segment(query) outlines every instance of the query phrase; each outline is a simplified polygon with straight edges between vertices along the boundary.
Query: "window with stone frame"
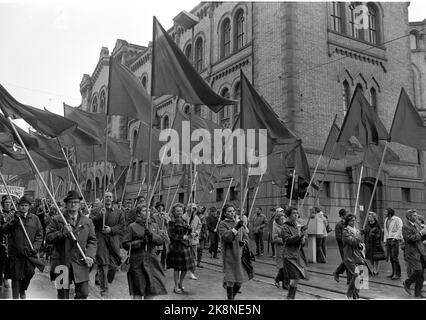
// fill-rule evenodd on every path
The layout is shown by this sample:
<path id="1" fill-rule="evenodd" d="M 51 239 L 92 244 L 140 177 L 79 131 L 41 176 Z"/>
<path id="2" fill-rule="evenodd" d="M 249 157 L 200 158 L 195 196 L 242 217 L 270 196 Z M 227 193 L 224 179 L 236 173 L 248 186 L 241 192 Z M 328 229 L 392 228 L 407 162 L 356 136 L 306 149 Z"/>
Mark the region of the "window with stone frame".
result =
<path id="1" fill-rule="evenodd" d="M 221 29 L 221 58 L 223 58 L 229 56 L 231 51 L 230 52 L 231 46 L 231 26 L 229 18 L 228 18 L 223 21 Z"/>
<path id="2" fill-rule="evenodd" d="M 344 14 L 344 3 L 342 2 L 332 2 L 331 5 L 331 26 L 332 30 L 337 32 L 342 33 L 344 32 L 343 28 L 344 22 L 344 18 L 343 20 Z"/>
<path id="3" fill-rule="evenodd" d="M 245 22 L 244 11 L 240 8 L 235 16 L 235 30 L 236 34 L 235 39 L 235 49 L 238 50 L 244 47 L 245 43 Z"/>
<path id="4" fill-rule="evenodd" d="M 97 113 L 98 111 L 98 100 L 97 96 L 95 96 L 92 101 L 92 112 Z"/>
<path id="5" fill-rule="evenodd" d="M 378 112 L 377 97 L 377 93 L 375 89 L 376 88 L 371 88 L 370 91 L 370 104 L 373 109 L 377 114 Z"/>
<path id="6" fill-rule="evenodd" d="M 147 87 L 147 76 L 143 76 L 141 81 L 144 88 L 146 89 Z"/>
<path id="7" fill-rule="evenodd" d="M 195 68 L 200 74 L 203 68 L 203 39 L 200 37 L 196 40 L 195 45 Z"/>
<path id="8" fill-rule="evenodd" d="M 351 33 L 350 34 L 353 38 L 361 40 L 364 40 L 364 30 L 361 28 L 357 28 L 356 25 L 356 21 L 359 15 L 363 13 L 364 12 L 360 11 L 356 12 L 356 7 L 362 3 L 351 3 L 349 7 L 350 15 L 349 19 L 350 29 Z"/>
<path id="9" fill-rule="evenodd" d="M 378 32 L 378 12 L 374 5 L 372 4 L 368 4 L 368 41 L 373 44 L 377 44 L 379 43 Z"/>
<path id="10" fill-rule="evenodd" d="M 104 113 L 105 112 L 106 104 L 106 94 L 105 90 L 102 90 L 100 96 L 100 102 L 99 109 L 100 113 Z"/>
<path id="11" fill-rule="evenodd" d="M 185 49 L 185 54 L 186 58 L 191 62 L 192 65 L 192 45 L 190 44 L 189 43 Z"/>
<path id="12" fill-rule="evenodd" d="M 219 112 L 219 124 L 224 128 L 229 128 L 230 126 L 230 106 L 224 106 Z M 230 98 L 229 88 L 225 88 L 221 91 L 220 95 L 226 98 Z"/>
<path id="13" fill-rule="evenodd" d="M 350 91 L 350 87 L 348 81 L 345 80 L 343 83 L 343 105 L 344 115 L 347 112 L 349 107 L 351 97 L 350 99 L 350 96 L 351 92 Z"/>
<path id="14" fill-rule="evenodd" d="M 169 116 L 165 115 L 163 119 L 163 127 L 162 125 L 163 129 L 171 128 L 170 127 Z"/>

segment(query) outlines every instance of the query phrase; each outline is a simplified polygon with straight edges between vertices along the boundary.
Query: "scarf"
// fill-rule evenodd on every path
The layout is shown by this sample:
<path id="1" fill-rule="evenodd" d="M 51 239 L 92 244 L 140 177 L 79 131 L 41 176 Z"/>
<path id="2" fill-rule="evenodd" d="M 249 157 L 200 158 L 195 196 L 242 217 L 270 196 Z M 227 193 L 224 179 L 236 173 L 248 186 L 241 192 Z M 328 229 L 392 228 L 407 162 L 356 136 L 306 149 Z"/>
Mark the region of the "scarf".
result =
<path id="1" fill-rule="evenodd" d="M 348 225 L 347 228 L 351 233 L 354 237 L 359 238 L 360 234 L 360 232 L 357 228 L 356 230 L 356 227 L 352 227 Z"/>

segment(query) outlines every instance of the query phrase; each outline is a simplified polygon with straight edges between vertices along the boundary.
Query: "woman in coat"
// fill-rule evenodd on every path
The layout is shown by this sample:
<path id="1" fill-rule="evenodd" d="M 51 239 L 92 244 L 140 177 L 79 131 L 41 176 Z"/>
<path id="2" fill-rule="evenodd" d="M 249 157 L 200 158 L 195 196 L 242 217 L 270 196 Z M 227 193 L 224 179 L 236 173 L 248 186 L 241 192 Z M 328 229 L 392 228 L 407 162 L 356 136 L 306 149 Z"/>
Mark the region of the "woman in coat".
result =
<path id="1" fill-rule="evenodd" d="M 242 285 L 242 283 L 248 281 L 248 275 L 241 262 L 242 249 L 248 242 L 248 233 L 243 220 L 236 222 L 235 212 L 235 207 L 231 205 L 225 205 L 222 213 L 225 218 L 219 223 L 218 231 L 220 235 L 223 260 L 223 264 L 224 278 L 223 283 L 226 284 L 227 296 L 230 300 L 234 299 Z"/>
<path id="2" fill-rule="evenodd" d="M 364 259 L 362 255 L 362 251 L 363 247 L 362 238 L 360 231 L 355 227 L 356 217 L 352 214 L 348 214 L 345 218 L 345 227 L 343 230 L 342 239 L 344 247 L 343 249 L 344 257 L 344 262 L 347 270 L 347 274 L 350 279 L 348 287 L 347 294 L 348 299 L 359 299 L 359 288 L 357 288 L 355 284 L 357 279 L 360 275 L 359 271 L 359 266 L 365 265 Z"/>
<path id="3" fill-rule="evenodd" d="M 370 262 L 373 267 L 372 274 L 374 276 L 378 275 L 378 269 L 379 261 L 385 259 L 384 251 L 381 245 L 381 229 L 377 217 L 376 213 L 370 211 L 367 217 L 368 220 L 364 232 L 364 240 L 366 247 L 366 252 L 365 256 Z"/>
<path id="4" fill-rule="evenodd" d="M 276 252 L 275 258 L 277 269 L 278 267 L 278 272 L 275 278 L 275 285 L 278 289 L 280 285 L 279 282 L 282 281 L 282 289 L 288 289 L 288 283 L 287 279 L 284 279 L 283 260 L 283 241 L 281 237 L 282 231 L 286 220 L 285 215 L 282 211 L 277 210 L 275 214 L 272 229 L 272 244 L 274 245 Z"/>
<path id="5" fill-rule="evenodd" d="M 297 208 L 291 207 L 286 210 L 287 219 L 282 229 L 281 237 L 283 241 L 283 256 L 284 278 L 289 279 L 290 283 L 287 299 L 295 299 L 295 295 L 297 290 L 297 285 L 300 280 L 306 278 L 306 273 L 305 269 L 307 264 L 303 249 L 305 242 L 306 234 L 304 228 L 302 228 L 297 224 L 298 214 Z"/>
<path id="6" fill-rule="evenodd" d="M 184 205 L 180 203 L 173 204 L 173 206 L 169 224 L 168 227 L 170 241 L 168 254 L 166 259 L 167 269 L 174 269 L 174 284 L 175 282 L 174 293 L 180 294 L 184 292 L 183 281 L 188 270 L 191 270 L 195 268 L 195 262 L 191 254 L 191 250 L 189 240 L 192 229 L 184 219 L 182 218 L 184 210 Z"/>
<path id="7" fill-rule="evenodd" d="M 123 248 L 129 251 L 129 261 L 130 267 L 127 274 L 129 289 L 129 294 L 133 296 L 133 299 L 149 299 L 156 295 L 162 295 L 167 294 L 165 283 L 165 277 L 163 269 L 161 265 L 160 260 L 156 253 L 157 246 L 165 244 L 166 235 L 159 228 L 157 224 L 147 216 L 147 208 L 144 204 L 140 209 L 140 214 L 135 221 L 128 226 L 123 239 Z M 148 229 L 147 226 L 147 218 L 148 220 Z"/>

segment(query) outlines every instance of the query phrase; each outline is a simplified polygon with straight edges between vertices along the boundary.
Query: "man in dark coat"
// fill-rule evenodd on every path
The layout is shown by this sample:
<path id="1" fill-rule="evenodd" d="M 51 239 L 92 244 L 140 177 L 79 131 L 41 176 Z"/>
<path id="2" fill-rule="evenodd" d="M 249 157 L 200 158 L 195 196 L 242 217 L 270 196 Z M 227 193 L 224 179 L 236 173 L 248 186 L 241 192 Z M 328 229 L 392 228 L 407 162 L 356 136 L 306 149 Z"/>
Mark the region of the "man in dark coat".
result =
<path id="1" fill-rule="evenodd" d="M 206 224 L 209 234 L 209 240 L 210 244 L 209 249 L 209 254 L 210 252 L 212 258 L 217 259 L 218 248 L 219 240 L 219 236 L 217 231 L 216 228 L 218 221 L 218 213 L 216 207 L 211 207 L 210 210 L 209 214 L 206 219 Z"/>
<path id="2" fill-rule="evenodd" d="M 120 247 L 121 245 L 120 240 L 124 231 L 125 223 L 125 217 L 123 212 L 119 209 L 113 207 L 113 196 L 111 192 L 105 192 L 105 207 L 94 209 L 90 215 L 94 225 L 98 244 L 96 258 L 96 262 L 98 269 L 101 297 L 108 298 L 108 283 L 112 283 L 117 269 L 121 265 Z"/>
<path id="3" fill-rule="evenodd" d="M 421 292 L 423 287 L 424 277 L 424 268 L 426 268 L 426 249 L 421 239 L 423 235 L 426 235 L 426 228 L 420 229 L 417 223 L 417 214 L 416 210 L 408 210 L 406 214 L 407 221 L 402 228 L 402 233 L 405 244 L 404 253 L 404 257 L 409 271 L 408 278 L 403 283 L 404 288 L 407 293 L 411 295 L 411 290 L 410 288 L 411 284 L 415 283 L 415 297 L 424 298 Z"/>
<path id="4" fill-rule="evenodd" d="M 80 199 L 82 199 L 76 191 L 70 190 L 64 200 L 66 207 L 64 214 L 66 225 L 60 215 L 54 216 L 47 227 L 46 234 L 46 242 L 53 245 L 54 249 L 51 264 L 50 277 L 51 281 L 56 281 L 57 295 L 58 299 L 69 299 L 69 284 L 73 281 L 75 285 L 75 299 L 87 299 L 89 291 L 88 285 L 90 268 L 93 264 L 96 256 L 97 242 L 93 222 L 79 210 Z M 75 242 L 70 235 L 72 231 L 87 259 L 83 260 Z M 56 280 L 60 275 L 69 277 L 60 281 Z"/>
<path id="5" fill-rule="evenodd" d="M 6 272 L 6 267 L 8 263 L 7 244 L 7 235 L 2 234 L 0 231 L 0 286 L 4 285 L 5 289 L 10 287 Z M 12 200 L 8 196 L 4 195 L 1 202 L 2 210 L 0 214 L 0 230 L 2 226 L 13 218 L 14 212 L 12 205 Z"/>
<path id="6" fill-rule="evenodd" d="M 343 234 L 345 215 L 346 217 L 347 211 L 343 208 L 339 210 L 339 216 L 342 220 L 338 222 L 335 227 L 335 235 L 339 250 L 340 255 L 342 261 L 336 269 L 333 274 L 336 282 L 339 282 L 339 275 L 345 273 L 346 269 L 344 262 L 343 248 L 344 248 L 342 237 Z M 347 284 L 349 284 L 349 277 L 347 277 Z"/>
<path id="7" fill-rule="evenodd" d="M 12 293 L 13 299 L 26 299 L 25 291 L 27 290 L 31 279 L 35 273 L 35 266 L 34 261 L 42 243 L 43 237 L 43 230 L 40 222 L 36 215 L 29 212 L 31 204 L 30 200 L 25 195 L 19 200 L 18 207 L 19 211 L 14 213 L 14 217 L 4 224 L 1 229 L 2 233 L 8 235 L 8 246 L 9 264 L 12 282 Z M 22 222 L 33 248 L 31 248 L 25 235 L 21 222 Z"/>
<path id="8" fill-rule="evenodd" d="M 136 207 L 132 209 L 125 214 L 125 226 L 127 227 L 132 223 L 136 221 L 137 217 L 139 217 L 141 213 L 141 208 L 143 205 L 146 206 L 145 196 L 138 196 L 136 202 Z"/>

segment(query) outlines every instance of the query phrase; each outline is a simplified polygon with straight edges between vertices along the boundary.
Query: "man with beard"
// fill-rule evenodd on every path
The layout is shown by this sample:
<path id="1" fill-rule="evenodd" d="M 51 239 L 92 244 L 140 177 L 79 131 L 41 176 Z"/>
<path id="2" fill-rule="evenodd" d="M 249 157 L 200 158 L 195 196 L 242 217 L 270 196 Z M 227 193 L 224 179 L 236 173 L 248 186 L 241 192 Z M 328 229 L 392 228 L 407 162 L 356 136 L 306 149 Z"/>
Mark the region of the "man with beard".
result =
<path id="1" fill-rule="evenodd" d="M 18 207 L 19 211 L 15 212 L 13 218 L 2 226 L 1 232 L 8 235 L 8 249 L 10 273 L 12 281 L 12 293 L 13 299 L 26 299 L 25 291 L 27 290 L 31 279 L 35 273 L 34 269 L 36 265 L 43 270 L 43 266 L 37 262 L 37 253 L 42 243 L 43 237 L 43 230 L 40 222 L 36 215 L 29 212 L 31 202 L 25 195 L 19 200 Z M 31 242 L 31 247 L 28 241 L 25 232 L 25 230 Z"/>
<path id="2" fill-rule="evenodd" d="M 90 215 L 94 225 L 98 244 L 96 258 L 96 262 L 98 270 L 101 295 L 104 299 L 108 297 L 108 283 L 112 283 L 117 269 L 121 265 L 120 246 L 120 241 L 123 231 L 124 233 L 125 219 L 123 212 L 119 209 L 113 207 L 113 196 L 111 192 L 106 192 L 104 197 L 105 199 L 105 206 L 94 210 Z"/>

